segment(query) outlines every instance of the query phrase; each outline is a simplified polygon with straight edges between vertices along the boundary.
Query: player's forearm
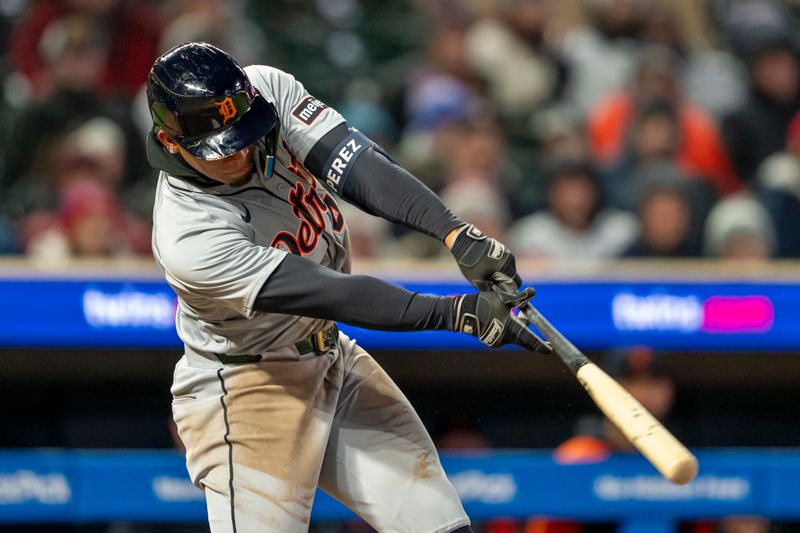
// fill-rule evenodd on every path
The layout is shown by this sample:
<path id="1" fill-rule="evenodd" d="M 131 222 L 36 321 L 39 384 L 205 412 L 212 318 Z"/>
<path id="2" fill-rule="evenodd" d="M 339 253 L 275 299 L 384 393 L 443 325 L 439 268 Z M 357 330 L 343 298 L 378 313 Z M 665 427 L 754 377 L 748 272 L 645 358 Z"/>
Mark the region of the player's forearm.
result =
<path id="1" fill-rule="evenodd" d="M 431 190 L 398 164 L 367 138 L 349 131 L 343 123 L 322 138 L 308 154 L 305 163 L 308 168 L 334 188 L 338 194 L 365 211 L 388 220 L 432 236 L 442 241 L 455 229 L 466 224 L 451 212 Z"/>
<path id="2" fill-rule="evenodd" d="M 342 196 L 362 208 L 385 219 L 434 237 L 441 242 L 455 229 L 462 226 L 466 223 L 453 214 L 436 195 L 415 177 L 376 149 L 370 149 L 357 160 L 352 175 L 344 184 Z"/>
<path id="3" fill-rule="evenodd" d="M 370 329 L 406 331 L 453 329 L 453 298 L 424 295 L 410 292 L 378 279 L 367 276 L 342 274 L 308 260 L 292 255 L 287 255 L 262 288 L 254 304 L 256 311 L 288 314 L 332 320 Z"/>

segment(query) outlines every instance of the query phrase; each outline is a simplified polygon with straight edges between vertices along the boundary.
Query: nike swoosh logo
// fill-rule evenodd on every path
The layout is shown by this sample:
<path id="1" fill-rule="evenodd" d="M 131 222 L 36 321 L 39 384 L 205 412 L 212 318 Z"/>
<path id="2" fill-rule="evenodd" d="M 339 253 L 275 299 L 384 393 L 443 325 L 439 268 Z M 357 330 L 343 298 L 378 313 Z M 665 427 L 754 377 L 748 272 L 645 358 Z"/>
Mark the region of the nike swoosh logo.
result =
<path id="1" fill-rule="evenodd" d="M 249 223 L 251 220 L 251 215 L 246 205 L 242 204 L 241 203 L 243 210 L 244 208 L 244 213 L 240 214 L 244 222 Z"/>

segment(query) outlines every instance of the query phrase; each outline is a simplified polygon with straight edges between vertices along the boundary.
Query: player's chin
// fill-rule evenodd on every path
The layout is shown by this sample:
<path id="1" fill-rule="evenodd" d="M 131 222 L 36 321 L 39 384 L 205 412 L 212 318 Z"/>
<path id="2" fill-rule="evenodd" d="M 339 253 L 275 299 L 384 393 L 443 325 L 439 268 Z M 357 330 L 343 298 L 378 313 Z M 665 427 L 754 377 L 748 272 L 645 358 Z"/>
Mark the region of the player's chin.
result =
<path id="1" fill-rule="evenodd" d="M 244 182 L 249 178 L 252 168 L 252 163 L 249 164 L 225 170 L 218 173 L 214 178 L 218 180 L 232 185 Z"/>

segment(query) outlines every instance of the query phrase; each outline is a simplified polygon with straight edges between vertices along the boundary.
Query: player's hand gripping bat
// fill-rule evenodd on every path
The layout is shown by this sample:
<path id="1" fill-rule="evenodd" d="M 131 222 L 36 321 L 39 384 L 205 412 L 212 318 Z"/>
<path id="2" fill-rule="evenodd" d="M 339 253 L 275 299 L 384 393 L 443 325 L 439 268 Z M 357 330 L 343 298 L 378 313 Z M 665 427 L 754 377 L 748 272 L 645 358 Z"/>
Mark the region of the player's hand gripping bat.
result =
<path id="1" fill-rule="evenodd" d="M 520 314 L 548 340 L 554 351 L 574 374 L 593 400 L 602 411 L 637 449 L 670 481 L 679 484 L 689 483 L 696 476 L 698 469 L 697 459 L 658 421 L 618 383 L 591 361 L 552 325 L 544 317 L 537 309 L 528 302 L 520 306 Z M 497 287 L 504 293 L 511 291 L 516 294 L 516 288 L 511 288 L 506 282 Z"/>

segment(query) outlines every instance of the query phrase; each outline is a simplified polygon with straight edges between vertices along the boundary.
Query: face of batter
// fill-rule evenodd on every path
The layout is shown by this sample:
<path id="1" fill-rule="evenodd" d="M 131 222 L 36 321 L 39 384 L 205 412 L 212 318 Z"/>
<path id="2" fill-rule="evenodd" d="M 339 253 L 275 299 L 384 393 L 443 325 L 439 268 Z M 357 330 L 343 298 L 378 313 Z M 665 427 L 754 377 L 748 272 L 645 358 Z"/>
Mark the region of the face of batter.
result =
<path id="1" fill-rule="evenodd" d="M 204 160 L 193 156 L 180 145 L 169 138 L 164 131 L 160 130 L 157 135 L 160 142 L 172 153 L 180 153 L 187 164 L 202 174 L 214 180 L 230 185 L 236 185 L 244 182 L 248 179 L 253 163 L 253 153 L 256 145 L 251 145 L 227 157 L 216 160 Z"/>

